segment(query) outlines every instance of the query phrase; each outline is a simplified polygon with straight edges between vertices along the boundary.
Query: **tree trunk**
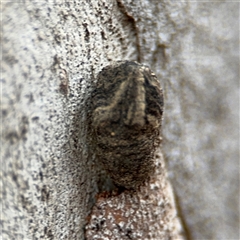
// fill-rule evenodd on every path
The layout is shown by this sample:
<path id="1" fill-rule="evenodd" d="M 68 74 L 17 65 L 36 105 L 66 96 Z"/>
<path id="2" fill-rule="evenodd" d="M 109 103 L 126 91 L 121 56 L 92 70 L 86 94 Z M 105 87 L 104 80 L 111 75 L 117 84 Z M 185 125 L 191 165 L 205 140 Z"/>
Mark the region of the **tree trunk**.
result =
<path id="1" fill-rule="evenodd" d="M 101 1 L 90 0 L 85 1 L 61 3 L 35 2 L 18 3 L 10 2 L 2 3 L 2 22 L 3 28 L 2 47 L 2 146 L 1 157 L 2 163 L 3 239 L 103 239 L 187 239 L 239 239 L 239 220 L 238 203 L 239 189 L 238 138 L 239 70 L 239 3 L 219 2 L 214 3 L 204 2 L 135 1 L 131 0 Z M 103 179 L 102 170 L 87 139 L 86 123 L 87 109 L 86 101 L 99 71 L 105 66 L 117 60 L 131 60 L 146 64 L 156 73 L 164 91 L 165 102 L 162 145 L 155 157 L 157 168 L 151 182 L 134 191 L 128 190 L 115 194 L 105 193 L 109 185 Z"/>

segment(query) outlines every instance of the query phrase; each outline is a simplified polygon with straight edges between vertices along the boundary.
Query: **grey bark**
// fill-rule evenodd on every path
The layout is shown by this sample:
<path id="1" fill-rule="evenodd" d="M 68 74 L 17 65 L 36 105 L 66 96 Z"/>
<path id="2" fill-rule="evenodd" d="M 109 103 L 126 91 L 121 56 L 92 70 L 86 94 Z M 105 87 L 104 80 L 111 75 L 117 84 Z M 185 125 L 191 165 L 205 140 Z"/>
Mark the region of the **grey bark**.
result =
<path id="1" fill-rule="evenodd" d="M 2 2 L 2 88 L 1 105 L 2 121 L 1 176 L 2 180 L 1 195 L 3 203 L 2 226 L 3 239 L 83 239 L 85 225 L 99 191 L 99 170 L 93 154 L 86 141 L 85 114 L 85 101 L 97 73 L 105 66 L 116 60 L 136 60 L 150 66 L 160 79 L 165 95 L 165 108 L 163 128 L 163 153 L 167 168 L 167 173 L 174 189 L 178 214 L 181 219 L 181 227 L 171 195 L 170 186 L 164 174 L 156 182 L 161 181 L 169 185 L 160 197 L 169 199 L 170 205 L 165 216 L 172 216 L 166 222 L 174 225 L 170 230 L 179 236 L 184 229 L 186 239 L 239 239 L 239 211 L 238 207 L 239 187 L 239 154 L 238 150 L 239 142 L 239 105 L 239 3 L 229 2 L 187 2 L 111 0 L 95 1 L 91 0 L 82 2 L 54 3 L 44 2 L 24 3 Z M 166 231 L 155 233 L 163 239 L 169 237 Z M 145 193 L 152 194 L 147 185 L 143 195 L 137 195 L 140 202 Z M 121 202 L 121 196 L 112 200 L 117 205 Z M 154 206 L 149 211 L 159 210 L 159 206 Z M 112 199 L 106 198 L 105 203 Z"/>

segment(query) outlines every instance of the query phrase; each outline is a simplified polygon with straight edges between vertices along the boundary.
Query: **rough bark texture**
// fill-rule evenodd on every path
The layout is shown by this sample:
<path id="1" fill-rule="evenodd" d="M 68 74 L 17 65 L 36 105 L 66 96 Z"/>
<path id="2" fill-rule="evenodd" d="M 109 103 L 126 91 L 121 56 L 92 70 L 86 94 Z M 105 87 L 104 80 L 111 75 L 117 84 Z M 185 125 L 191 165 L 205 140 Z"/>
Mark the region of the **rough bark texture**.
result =
<path id="1" fill-rule="evenodd" d="M 239 3 L 219 2 L 184 2 L 119 0 L 115 1 L 105 0 L 101 1 L 89 0 L 64 3 L 34 2 L 19 3 L 9 2 L 2 3 L 2 43 L 3 47 L 2 80 L 2 148 L 1 152 L 3 213 L 2 215 L 3 239 L 84 239 L 84 228 L 87 221 L 86 238 L 94 234 L 91 221 L 96 215 L 100 217 L 108 211 L 116 213 L 115 208 L 121 208 L 119 216 L 125 211 L 135 208 L 138 226 L 129 232 L 128 217 L 118 226 L 117 235 L 135 239 L 156 239 L 181 238 L 181 226 L 177 217 L 170 186 L 166 177 L 166 169 L 162 161 L 161 170 L 153 182 L 156 192 L 150 186 L 144 186 L 133 194 L 127 191 L 115 196 L 96 197 L 101 188 L 100 173 L 91 148 L 86 142 L 85 110 L 85 101 L 95 77 L 103 67 L 116 60 L 136 60 L 150 66 L 161 81 L 165 96 L 165 108 L 163 128 L 163 153 L 167 167 L 167 171 L 175 191 L 178 209 L 187 239 L 239 239 L 239 222 L 238 199 L 239 193 L 238 156 L 239 52 Z M 143 220 L 151 222 L 154 218 L 154 211 L 162 215 L 155 216 L 157 220 L 164 219 L 158 224 L 143 226 Z M 148 216 L 144 215 L 147 205 L 151 206 L 148 210 Z M 97 206 L 101 206 L 102 212 L 97 212 Z M 161 205 L 162 198 L 167 201 Z M 145 200 L 145 195 L 149 195 L 149 199 Z"/>

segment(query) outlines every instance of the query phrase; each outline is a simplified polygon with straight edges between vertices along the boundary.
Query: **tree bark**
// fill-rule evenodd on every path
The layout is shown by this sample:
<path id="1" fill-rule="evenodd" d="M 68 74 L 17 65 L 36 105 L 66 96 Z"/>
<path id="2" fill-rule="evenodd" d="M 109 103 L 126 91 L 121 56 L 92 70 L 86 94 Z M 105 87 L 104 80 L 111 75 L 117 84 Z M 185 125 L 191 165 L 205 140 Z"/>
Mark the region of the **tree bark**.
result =
<path id="1" fill-rule="evenodd" d="M 239 216 L 238 207 L 239 185 L 238 165 L 239 99 L 239 3 L 219 2 L 213 3 L 207 2 L 131 1 L 133 0 L 101 1 L 88 0 L 83 2 L 51 3 L 47 2 L 22 3 L 6 2 L 2 3 L 2 96 L 1 100 L 2 136 L 1 166 L 3 209 L 2 221 L 3 239 L 101 239 L 107 233 L 108 239 L 239 239 Z M 164 91 L 165 101 L 164 121 L 162 126 L 163 138 L 162 147 L 156 155 L 157 170 L 150 183 L 133 192 L 128 190 L 116 195 L 104 194 L 100 192 L 107 189 L 107 184 L 102 182 L 102 171 L 87 140 L 86 131 L 86 100 L 98 73 L 102 68 L 116 60 L 135 60 L 150 66 L 159 78 Z"/>

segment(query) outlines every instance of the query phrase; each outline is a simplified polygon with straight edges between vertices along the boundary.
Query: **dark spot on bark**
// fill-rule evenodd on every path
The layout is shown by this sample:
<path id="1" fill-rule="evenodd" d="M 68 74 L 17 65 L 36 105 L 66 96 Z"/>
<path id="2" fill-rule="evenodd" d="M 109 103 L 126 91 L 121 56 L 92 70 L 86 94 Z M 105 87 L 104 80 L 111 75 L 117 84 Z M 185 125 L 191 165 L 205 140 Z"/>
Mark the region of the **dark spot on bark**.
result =
<path id="1" fill-rule="evenodd" d="M 42 180 L 43 182 L 43 174 L 40 170 L 39 174 L 41 182 Z"/>
<path id="2" fill-rule="evenodd" d="M 28 131 L 28 127 L 29 123 L 28 118 L 29 117 L 23 116 L 21 120 L 19 128 L 20 130 L 20 135 L 23 140 L 26 140 L 26 138 L 27 140 L 26 135 Z"/>
<path id="3" fill-rule="evenodd" d="M 49 196 L 50 194 L 48 189 L 46 185 L 44 185 L 41 190 L 41 201 L 48 201 L 49 200 Z"/>
<path id="4" fill-rule="evenodd" d="M 102 39 L 106 40 L 107 39 L 105 35 L 104 31 L 101 31 L 101 33 Z"/>
<path id="5" fill-rule="evenodd" d="M 37 116 L 33 117 L 32 118 L 33 123 L 34 122 L 39 120 L 39 117 Z"/>
<path id="6" fill-rule="evenodd" d="M 90 34 L 87 26 L 88 26 L 85 22 L 83 25 L 85 29 L 85 37 L 84 38 L 87 43 L 89 42 Z"/>
<path id="7" fill-rule="evenodd" d="M 7 109 L 2 109 L 2 116 L 5 117 L 6 117 L 8 113 Z"/>

